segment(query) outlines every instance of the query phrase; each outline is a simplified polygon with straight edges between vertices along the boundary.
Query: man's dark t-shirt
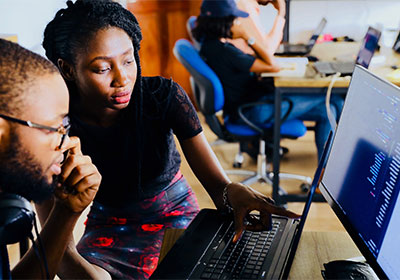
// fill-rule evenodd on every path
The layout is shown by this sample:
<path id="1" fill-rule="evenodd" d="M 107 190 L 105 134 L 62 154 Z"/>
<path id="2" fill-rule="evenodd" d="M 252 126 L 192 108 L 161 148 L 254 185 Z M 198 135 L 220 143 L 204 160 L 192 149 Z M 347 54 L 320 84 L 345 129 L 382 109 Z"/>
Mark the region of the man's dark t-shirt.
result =
<path id="1" fill-rule="evenodd" d="M 224 109 L 224 115 L 229 115 L 233 117 L 237 117 L 237 109 L 239 105 L 250 102 L 255 102 L 261 99 L 261 97 L 273 91 L 273 84 L 269 81 L 260 82 L 255 73 L 249 71 L 255 60 L 253 56 L 245 53 L 229 43 L 224 43 L 216 39 L 214 40 L 207 40 L 202 43 L 200 54 L 206 62 L 215 72 L 221 81 L 224 91 L 225 102 Z"/>
<path id="2" fill-rule="evenodd" d="M 9 263 L 7 249 L 8 248 L 4 245 L 0 245 L 0 275 L 1 279 L 11 279 Z"/>

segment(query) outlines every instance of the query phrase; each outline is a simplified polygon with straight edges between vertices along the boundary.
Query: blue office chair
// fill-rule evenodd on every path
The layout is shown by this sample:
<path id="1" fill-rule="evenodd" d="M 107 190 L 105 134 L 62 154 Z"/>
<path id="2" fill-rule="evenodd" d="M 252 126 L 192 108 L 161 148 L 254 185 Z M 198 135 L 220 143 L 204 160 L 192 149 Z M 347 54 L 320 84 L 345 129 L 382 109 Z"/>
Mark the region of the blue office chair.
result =
<path id="1" fill-rule="evenodd" d="M 189 37 L 193 43 L 193 46 L 198 50 L 200 50 L 201 44 L 200 42 L 195 39 L 192 33 L 192 31 L 196 25 L 196 22 L 197 16 L 190 16 L 187 21 L 186 23 L 186 27 Z"/>
<path id="2" fill-rule="evenodd" d="M 257 158 L 257 171 L 235 170 L 226 170 L 227 174 L 233 174 L 246 176 L 248 177 L 241 182 L 250 185 L 258 181 L 272 185 L 273 172 L 267 170 L 267 164 L 265 150 L 265 141 L 272 141 L 273 133 L 273 122 L 269 123 L 261 127 L 253 123 L 243 116 L 243 110 L 248 107 L 259 103 L 244 104 L 239 110 L 239 115 L 246 124 L 240 124 L 230 121 L 229 117 L 225 117 L 222 123 L 216 114 L 223 109 L 224 103 L 224 94 L 222 85 L 219 79 L 215 73 L 203 60 L 191 42 L 185 39 L 179 39 L 175 44 L 173 51 L 176 57 L 190 73 L 190 78 L 192 89 L 195 95 L 196 102 L 198 107 L 204 116 L 206 122 L 212 131 L 221 139 L 227 142 L 238 142 L 258 140 L 260 148 Z M 281 137 L 291 138 L 294 139 L 305 135 L 307 129 L 301 120 L 290 120 L 288 121 L 283 121 L 281 127 Z M 293 174 L 279 173 L 279 179 L 296 179 L 302 181 L 304 185 L 311 185 L 311 177 Z M 235 159 L 235 163 L 242 163 L 243 159 L 239 148 L 239 152 Z M 280 190 L 282 194 L 285 190 Z"/>

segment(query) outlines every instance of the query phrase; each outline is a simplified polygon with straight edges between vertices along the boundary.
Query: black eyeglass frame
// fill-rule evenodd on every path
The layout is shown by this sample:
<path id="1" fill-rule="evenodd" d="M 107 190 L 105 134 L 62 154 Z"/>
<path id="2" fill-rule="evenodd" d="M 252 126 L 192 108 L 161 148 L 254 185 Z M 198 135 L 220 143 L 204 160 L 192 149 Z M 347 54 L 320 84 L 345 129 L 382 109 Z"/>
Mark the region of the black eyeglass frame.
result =
<path id="1" fill-rule="evenodd" d="M 65 140 L 66 134 L 67 136 L 71 127 L 68 115 L 64 119 L 67 119 L 67 125 L 62 124 L 57 128 L 52 127 L 35 123 L 30 121 L 27 121 L 12 117 L 6 115 L 0 114 L 0 117 L 9 121 L 15 122 L 22 125 L 27 126 L 31 128 L 44 129 L 52 132 L 56 132 L 62 135 L 60 144 L 57 148 L 61 148 Z M 63 121 L 64 124 L 64 120 Z"/>

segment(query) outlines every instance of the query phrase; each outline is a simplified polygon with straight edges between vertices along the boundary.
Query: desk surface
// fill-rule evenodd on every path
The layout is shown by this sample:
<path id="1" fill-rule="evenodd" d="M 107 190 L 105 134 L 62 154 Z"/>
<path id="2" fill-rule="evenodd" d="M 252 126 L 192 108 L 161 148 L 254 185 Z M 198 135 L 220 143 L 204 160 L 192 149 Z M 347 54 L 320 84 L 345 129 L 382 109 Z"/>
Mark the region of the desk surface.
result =
<path id="1" fill-rule="evenodd" d="M 310 232 L 304 231 L 302 235 L 289 275 L 289 279 L 322 279 L 321 270 L 323 270 L 323 264 L 335 260 L 339 260 L 353 258 L 363 256 L 350 237 L 346 232 Z"/>
<path id="2" fill-rule="evenodd" d="M 323 264 L 334 260 L 338 260 L 359 257 L 361 254 L 351 239 L 347 232 L 318 232 L 304 231 L 301 238 L 289 275 L 289 279 L 322 279 L 321 271 L 323 268 Z M 160 262 L 184 230 L 180 229 L 167 229 L 165 235 L 160 254 Z"/>
<path id="3" fill-rule="evenodd" d="M 328 43 L 316 44 L 312 50 L 311 55 L 315 56 L 325 61 L 331 61 L 335 59 L 342 60 L 354 60 L 358 52 L 360 44 L 359 42 L 342 42 L 334 43 L 330 42 Z M 274 79 L 276 87 L 327 87 L 331 81 L 331 77 L 321 77 L 313 68 L 311 63 L 309 63 L 305 77 L 298 78 L 290 77 L 275 77 Z M 371 71 L 381 77 L 386 79 L 388 74 L 394 70 L 389 66 L 394 65 L 400 65 L 400 54 L 394 52 L 391 48 L 385 47 L 381 47 L 381 50 L 374 55 L 375 59 L 382 60 L 381 62 L 377 63 L 372 62 L 369 68 Z M 337 80 L 334 85 L 336 87 L 348 87 L 350 80 L 350 76 L 346 77 L 342 77 Z"/>

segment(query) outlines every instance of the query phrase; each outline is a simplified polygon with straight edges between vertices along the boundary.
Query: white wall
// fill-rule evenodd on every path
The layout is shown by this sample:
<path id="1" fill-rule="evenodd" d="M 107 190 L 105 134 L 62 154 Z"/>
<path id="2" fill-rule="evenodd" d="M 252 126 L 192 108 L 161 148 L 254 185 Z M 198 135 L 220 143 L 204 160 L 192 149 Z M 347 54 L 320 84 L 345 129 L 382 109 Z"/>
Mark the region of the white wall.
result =
<path id="1" fill-rule="evenodd" d="M 322 17 L 326 18 L 328 22 L 323 33 L 329 33 L 334 37 L 346 35 L 359 41 L 364 35 L 369 25 L 383 29 L 381 43 L 391 46 L 397 34 L 400 24 L 400 0 L 316 0 L 312 1 L 308 0 L 292 0 L 290 8 L 290 31 L 289 36 L 290 42 L 306 42 L 310 36 L 312 31 L 317 25 Z M 261 9 L 262 20 L 266 28 L 270 28 L 272 25 L 271 18 L 275 17 L 275 12 L 273 8 L 266 6 Z"/>
<path id="2" fill-rule="evenodd" d="M 66 6 L 66 0 L 0 0 L 0 34 L 17 34 L 19 44 L 40 54 L 44 55 L 44 51 L 41 45 L 43 37 L 43 32 L 46 25 L 54 16 L 57 10 Z"/>
<path id="3" fill-rule="evenodd" d="M 303 42 L 307 40 L 315 27 L 323 16 L 327 18 L 328 22 L 323 33 L 330 33 L 334 36 L 342 36 L 347 35 L 358 40 L 365 34 L 368 25 L 378 26 L 382 25 L 384 30 L 381 42 L 385 42 L 389 45 L 393 44 L 394 37 L 397 33 L 400 23 L 400 0 L 312 0 L 292 0 L 291 6 L 290 23 L 290 42 Z M 46 25 L 54 16 L 57 10 L 66 6 L 66 0 L 0 0 L 0 33 L 17 34 L 19 42 L 23 46 L 43 55 L 44 53 L 41 43 L 43 36 L 43 32 Z M 266 29 L 270 28 L 275 12 L 273 8 L 268 6 L 262 8 L 261 12 L 262 16 L 262 20 Z M 396 31 L 387 31 L 394 28 Z"/>

